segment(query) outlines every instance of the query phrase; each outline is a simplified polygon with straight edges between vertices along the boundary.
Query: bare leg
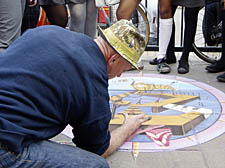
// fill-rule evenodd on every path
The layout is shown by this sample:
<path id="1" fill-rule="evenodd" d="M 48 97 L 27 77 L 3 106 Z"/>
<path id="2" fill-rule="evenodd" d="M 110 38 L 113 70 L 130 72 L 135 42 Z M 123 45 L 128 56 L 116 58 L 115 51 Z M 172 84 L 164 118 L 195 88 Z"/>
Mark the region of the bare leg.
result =
<path id="1" fill-rule="evenodd" d="M 125 19 L 129 20 L 131 17 L 133 13 L 137 7 L 140 2 L 140 0 L 121 0 L 118 8 L 116 14 L 117 14 L 117 18 L 118 20 L 123 19 Z"/>
<path id="2" fill-rule="evenodd" d="M 166 53 L 169 43 L 171 37 L 173 21 L 172 17 L 172 13 L 171 0 L 159 0 L 160 13 L 160 17 L 159 34 L 159 53 L 157 57 L 158 60 L 162 60 L 165 57 Z"/>
<path id="3" fill-rule="evenodd" d="M 43 5 L 42 7 L 46 13 L 48 19 L 52 25 L 57 25 L 62 27 L 65 28 L 67 24 L 68 20 L 68 15 L 67 10 L 65 5 L 57 5 L 51 6 L 53 5 Z"/>

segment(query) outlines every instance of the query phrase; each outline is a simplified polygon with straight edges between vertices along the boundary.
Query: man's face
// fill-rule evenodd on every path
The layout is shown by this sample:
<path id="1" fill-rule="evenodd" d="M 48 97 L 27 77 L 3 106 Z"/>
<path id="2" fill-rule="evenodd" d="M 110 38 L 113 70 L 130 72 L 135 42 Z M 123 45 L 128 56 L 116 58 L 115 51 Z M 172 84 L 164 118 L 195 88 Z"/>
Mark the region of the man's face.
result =
<path id="1" fill-rule="evenodd" d="M 122 73 L 131 69 L 132 67 L 132 65 L 127 61 L 125 59 L 118 55 L 118 57 L 110 62 L 109 64 L 108 62 L 108 75 L 109 79 L 111 79 L 115 77 L 120 77 Z"/>

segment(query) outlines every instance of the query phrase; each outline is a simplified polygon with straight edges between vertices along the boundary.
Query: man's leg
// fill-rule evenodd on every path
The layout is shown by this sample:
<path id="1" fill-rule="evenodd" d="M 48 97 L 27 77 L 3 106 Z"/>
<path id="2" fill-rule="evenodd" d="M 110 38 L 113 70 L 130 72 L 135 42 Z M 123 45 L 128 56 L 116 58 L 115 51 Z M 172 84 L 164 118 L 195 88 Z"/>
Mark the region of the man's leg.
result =
<path id="1" fill-rule="evenodd" d="M 169 73 L 171 70 L 169 66 L 164 62 L 162 61 L 165 59 L 166 53 L 171 36 L 172 32 L 172 28 L 173 22 L 172 15 L 171 0 L 159 0 L 160 13 L 160 17 L 159 22 L 160 20 L 159 27 L 159 52 L 157 56 L 158 65 L 157 66 L 157 70 L 161 73 Z"/>
<path id="2" fill-rule="evenodd" d="M 174 49 L 175 45 L 175 28 L 174 19 L 173 22 L 172 31 L 169 43 L 166 51 L 165 62 L 169 64 L 176 63 L 175 48 Z M 178 6 L 172 6 L 172 17 L 173 17 L 176 11 L 177 7 Z M 149 61 L 150 64 L 155 65 L 157 64 L 157 58 L 154 59 Z"/>
<path id="3" fill-rule="evenodd" d="M 95 1 L 91 0 L 87 0 L 86 13 L 85 28 L 85 34 L 86 34 L 91 37 L 94 38 L 95 38 L 96 34 L 96 30 L 97 26 L 96 23 L 97 13 L 97 9 L 95 5 Z"/>
<path id="4" fill-rule="evenodd" d="M 70 25 L 69 27 L 71 31 L 79 32 L 84 33 L 85 33 L 85 28 L 86 12 L 87 9 L 86 8 L 87 2 L 81 4 L 70 2 L 68 5 L 69 7 L 71 19 L 70 17 Z"/>
<path id="5" fill-rule="evenodd" d="M 68 16 L 67 9 L 65 5 L 42 5 L 42 7 L 44 10 L 50 23 L 53 25 L 57 25 L 63 27 L 64 29 L 67 25 L 68 20 Z"/>
<path id="6" fill-rule="evenodd" d="M 117 14 L 117 18 L 118 20 L 123 19 L 125 19 L 129 20 L 131 17 L 133 13 L 137 7 L 140 2 L 140 0 L 121 0 L 118 8 L 116 14 Z"/>
<path id="7" fill-rule="evenodd" d="M 24 149 L 20 154 L 16 155 L 10 152 L 7 152 L 3 150 L 0 150 L 1 157 L 0 160 L 0 165 L 4 167 L 16 167 L 31 168 L 29 167 L 36 168 L 36 167 L 47 168 L 51 167 L 58 168 L 109 168 L 108 164 L 105 159 L 104 159 L 100 156 L 95 154 L 78 148 L 70 145 L 60 144 L 50 141 L 39 141 L 41 142 L 34 143 L 25 148 Z"/>
<path id="8" fill-rule="evenodd" d="M 21 35 L 21 27 L 24 9 L 25 7 L 25 0 L 1 0 L 0 3 L 0 53 L 1 53 L 15 40 Z"/>

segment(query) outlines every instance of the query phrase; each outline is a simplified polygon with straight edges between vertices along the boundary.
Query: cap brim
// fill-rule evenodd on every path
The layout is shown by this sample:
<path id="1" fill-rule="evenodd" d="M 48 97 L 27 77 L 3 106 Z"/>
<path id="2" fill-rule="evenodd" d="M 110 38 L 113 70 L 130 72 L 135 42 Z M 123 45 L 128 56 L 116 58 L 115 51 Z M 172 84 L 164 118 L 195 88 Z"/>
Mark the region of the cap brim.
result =
<path id="1" fill-rule="evenodd" d="M 100 26 L 99 25 L 97 26 L 99 34 L 109 45 L 111 47 L 123 58 L 127 61 L 135 68 L 140 71 L 141 71 L 138 67 L 138 66 L 133 63 L 126 58 L 126 56 L 125 56 L 121 53 L 115 48 L 113 48 L 115 47 L 111 45 L 104 32 Z"/>

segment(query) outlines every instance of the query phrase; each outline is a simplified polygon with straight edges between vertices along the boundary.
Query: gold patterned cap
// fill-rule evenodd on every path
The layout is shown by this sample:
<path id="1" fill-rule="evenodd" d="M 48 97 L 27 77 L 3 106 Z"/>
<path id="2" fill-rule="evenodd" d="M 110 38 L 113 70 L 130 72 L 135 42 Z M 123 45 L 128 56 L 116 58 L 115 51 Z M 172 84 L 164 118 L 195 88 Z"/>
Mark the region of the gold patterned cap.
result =
<path id="1" fill-rule="evenodd" d="M 102 37 L 106 40 L 113 49 L 136 68 L 139 70 L 137 64 L 138 61 L 145 49 L 145 42 L 144 38 L 139 32 L 139 31 L 130 21 L 122 19 L 123 20 L 118 21 L 114 24 L 108 28 L 103 30 L 98 26 L 99 32 Z"/>

